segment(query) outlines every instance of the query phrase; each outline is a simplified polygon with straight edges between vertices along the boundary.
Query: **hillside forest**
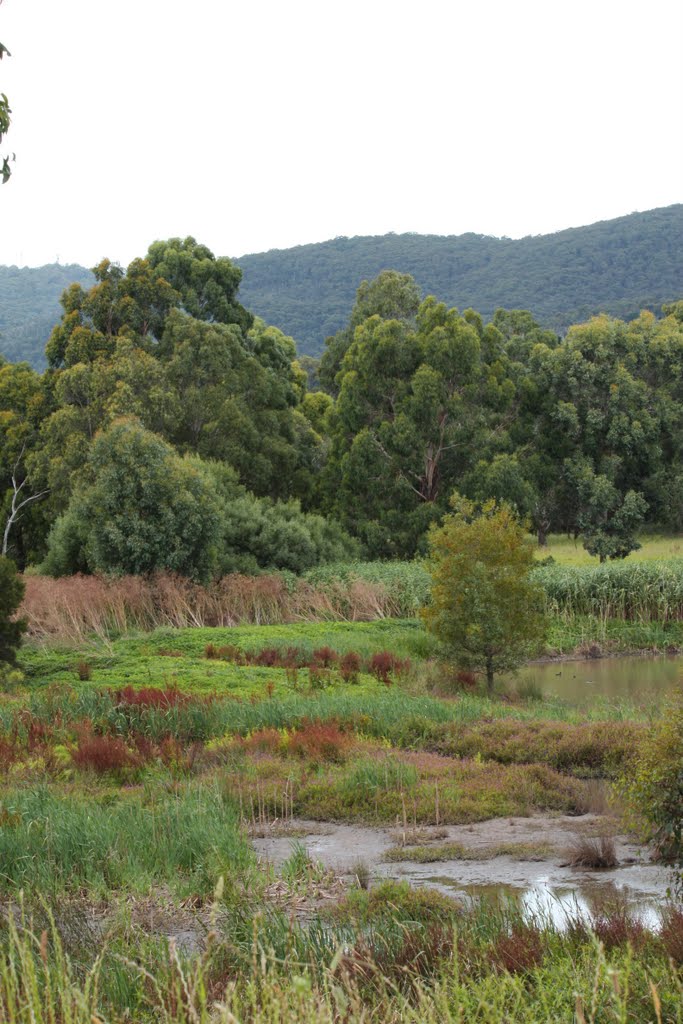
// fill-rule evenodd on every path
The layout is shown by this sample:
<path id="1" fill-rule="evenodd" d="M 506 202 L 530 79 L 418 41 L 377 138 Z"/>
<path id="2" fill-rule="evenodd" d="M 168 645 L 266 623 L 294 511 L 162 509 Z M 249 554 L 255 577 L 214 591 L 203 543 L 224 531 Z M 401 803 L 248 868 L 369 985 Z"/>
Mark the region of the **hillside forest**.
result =
<path id="1" fill-rule="evenodd" d="M 323 562 L 354 558 L 409 558 L 425 550 L 427 529 L 442 516 L 455 489 L 472 499 L 505 498 L 527 519 L 542 545 L 549 531 L 581 536 L 589 551 L 601 559 L 624 557 L 635 545 L 640 526 L 683 529 L 683 301 L 624 321 L 602 315 L 570 327 L 563 339 L 539 325 L 528 311 L 497 309 L 488 323 L 475 309 L 456 310 L 433 296 L 424 297 L 412 276 L 390 270 L 360 284 L 348 324 L 328 340 L 321 360 L 302 367 L 293 340 L 248 311 L 237 298 L 242 270 L 191 238 L 156 242 L 125 269 L 105 260 L 94 269 L 95 284 L 88 289 L 75 282 L 62 293 L 62 318 L 47 339 L 45 373 L 21 362 L 0 364 L 0 488 L 7 552 L 22 567 L 37 566 L 50 575 L 103 572 L 138 574 L 164 569 L 205 581 L 228 573 L 278 569 L 299 573 Z"/>
<path id="2" fill-rule="evenodd" d="M 529 309 L 539 324 L 563 336 L 569 326 L 603 312 L 630 321 L 644 309 L 655 312 L 681 294 L 681 242 L 683 238 L 683 205 L 678 204 L 550 234 L 513 240 L 471 233 L 458 236 L 421 235 L 416 233 L 336 238 L 329 241 L 241 256 L 234 260 L 242 271 L 241 301 L 257 315 L 295 339 L 300 355 L 319 357 L 325 349 L 325 338 L 347 326 L 360 280 L 373 278 L 388 267 L 413 276 L 423 295 L 434 294 L 449 306 L 477 309 L 487 321 L 499 307 Z M 59 296 L 73 281 L 88 289 L 96 282 L 91 271 L 82 266 L 56 263 L 37 268 L 0 267 L 0 354 L 12 362 L 27 361 L 37 370 L 45 370 L 44 344 L 60 315 Z"/>

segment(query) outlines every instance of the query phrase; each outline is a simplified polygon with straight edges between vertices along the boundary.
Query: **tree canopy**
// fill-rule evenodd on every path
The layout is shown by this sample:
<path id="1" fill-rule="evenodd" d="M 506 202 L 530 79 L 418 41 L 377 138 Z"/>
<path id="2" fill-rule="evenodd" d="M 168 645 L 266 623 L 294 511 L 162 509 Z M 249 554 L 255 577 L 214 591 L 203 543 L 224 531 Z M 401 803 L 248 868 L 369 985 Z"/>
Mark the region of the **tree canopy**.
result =
<path id="1" fill-rule="evenodd" d="M 683 205 L 679 204 L 551 234 L 514 240 L 472 234 L 443 236 L 408 234 L 347 238 L 239 257 L 237 263 L 244 276 L 240 284 L 240 301 L 257 315 L 296 340 L 300 354 L 319 356 L 325 349 L 325 339 L 346 329 L 360 280 L 371 282 L 384 270 L 394 267 L 394 273 L 413 277 L 420 294 L 435 294 L 448 306 L 476 308 L 487 321 L 498 308 L 531 310 L 536 322 L 562 336 L 569 326 L 602 312 L 627 320 L 636 317 L 643 308 L 654 312 L 680 295 L 681 238 L 683 231 Z M 25 360 L 42 370 L 45 339 L 59 315 L 58 298 L 63 287 L 77 279 L 85 288 L 94 283 L 89 271 L 79 265 L 67 268 L 54 264 L 39 268 L 0 267 L 0 352 L 15 361 Z M 165 269 L 164 276 L 182 293 L 181 282 Z M 169 246 L 168 241 L 154 244 L 159 246 L 162 254 Z"/>
<path id="2" fill-rule="evenodd" d="M 451 501 L 452 511 L 438 528 L 433 527 L 429 534 L 430 555 L 427 566 L 432 578 L 431 603 L 422 611 L 426 626 L 441 642 L 447 654 L 462 668 L 486 671 L 488 691 L 492 693 L 495 674 L 514 669 L 540 647 L 545 636 L 546 625 L 542 611 L 542 593 L 528 576 L 533 564 L 533 552 L 522 526 L 510 506 L 490 501 L 479 507 L 455 493 Z"/>
<path id="3" fill-rule="evenodd" d="M 624 557 L 638 545 L 637 532 L 644 523 L 675 527 L 683 522 L 683 302 L 666 303 L 659 318 L 647 310 L 629 322 L 602 315 L 571 327 L 564 339 L 541 326 L 527 310 L 498 308 L 488 323 L 478 311 L 450 307 L 433 295 L 424 298 L 411 275 L 388 270 L 360 284 L 347 326 L 331 338 L 319 367 L 298 359 L 294 340 L 244 309 L 238 298 L 239 270 L 191 238 L 157 243 L 125 269 L 105 260 L 95 268 L 92 288 L 75 282 L 62 295 L 63 316 L 47 340 L 48 370 L 41 375 L 25 364 L 0 362 L 0 511 L 5 530 L 11 516 L 10 551 L 21 567 L 45 557 L 48 531 L 55 523 L 47 562 L 58 571 L 130 564 L 129 555 L 106 553 L 93 534 L 86 542 L 73 524 L 87 522 L 85 498 L 98 492 L 95 458 L 117 421 L 132 421 L 166 451 L 178 480 L 209 481 L 208 510 L 218 501 L 219 539 L 202 538 L 199 574 L 277 566 L 295 571 L 350 552 L 381 558 L 409 557 L 426 551 L 428 528 L 447 512 L 449 495 L 456 489 L 472 501 L 505 501 L 532 524 L 541 545 L 551 530 L 582 536 L 587 549 L 601 559 Z M 108 486 L 119 487 L 110 448 Z M 42 497 L 18 509 L 18 495 Z"/>

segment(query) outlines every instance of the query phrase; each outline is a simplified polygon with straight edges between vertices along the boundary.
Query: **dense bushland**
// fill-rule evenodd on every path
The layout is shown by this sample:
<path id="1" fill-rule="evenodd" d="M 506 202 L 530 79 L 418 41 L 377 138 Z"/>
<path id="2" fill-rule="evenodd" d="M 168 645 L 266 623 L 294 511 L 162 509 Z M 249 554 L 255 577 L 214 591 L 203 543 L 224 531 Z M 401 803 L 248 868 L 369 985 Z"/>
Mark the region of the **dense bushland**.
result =
<path id="1" fill-rule="evenodd" d="M 62 295 L 63 316 L 46 343 L 49 371 L 40 376 L 24 364 L 0 364 L 0 489 L 4 520 L 16 500 L 31 502 L 10 522 L 9 551 L 21 568 L 43 562 L 50 573 L 175 571 L 208 581 L 230 572 L 278 568 L 300 573 L 322 563 L 357 557 L 406 558 L 424 551 L 426 530 L 441 518 L 455 489 L 476 501 L 506 500 L 530 521 L 541 545 L 551 530 L 581 535 L 588 550 L 603 559 L 623 557 L 638 545 L 637 532 L 645 521 L 677 531 L 681 526 L 683 406 L 676 388 L 683 313 L 676 301 L 627 323 L 604 316 L 571 327 L 562 341 L 523 310 L 497 309 L 488 324 L 473 308 L 460 311 L 421 293 L 411 275 L 385 270 L 373 281 L 362 281 L 347 327 L 330 339 L 318 376 L 328 393 L 307 391 L 310 374 L 297 359 L 294 341 L 249 313 L 237 299 L 240 269 L 189 238 L 155 243 L 125 270 L 102 260 L 89 291 L 76 283 Z"/>

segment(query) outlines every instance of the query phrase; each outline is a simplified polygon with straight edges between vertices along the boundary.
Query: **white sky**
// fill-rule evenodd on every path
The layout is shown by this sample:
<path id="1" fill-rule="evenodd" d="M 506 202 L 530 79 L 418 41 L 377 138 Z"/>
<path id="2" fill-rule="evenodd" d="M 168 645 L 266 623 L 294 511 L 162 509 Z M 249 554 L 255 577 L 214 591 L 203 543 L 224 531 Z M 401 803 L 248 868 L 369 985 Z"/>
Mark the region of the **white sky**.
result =
<path id="1" fill-rule="evenodd" d="M 192 234 L 219 255 L 234 256 L 346 235 L 412 231 L 456 235 L 466 231 L 514 237 L 538 234 L 678 202 L 683 198 L 682 66 L 683 4 L 677 0 L 307 0 L 6 0 L 0 8 L 0 39 L 13 54 L 0 63 L 0 90 L 9 96 L 14 120 L 0 150 L 17 152 L 13 178 L 0 189 L 0 264 L 38 265 L 56 260 L 92 265 L 106 255 L 125 264 L 158 238 Z"/>

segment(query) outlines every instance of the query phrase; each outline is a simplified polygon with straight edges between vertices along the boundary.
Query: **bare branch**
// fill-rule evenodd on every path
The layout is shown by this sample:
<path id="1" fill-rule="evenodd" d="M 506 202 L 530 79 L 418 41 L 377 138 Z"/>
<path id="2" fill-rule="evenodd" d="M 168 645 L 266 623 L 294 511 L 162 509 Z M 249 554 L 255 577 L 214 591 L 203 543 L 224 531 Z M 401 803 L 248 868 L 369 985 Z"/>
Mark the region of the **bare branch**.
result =
<path id="1" fill-rule="evenodd" d="M 1 555 L 6 556 L 8 548 L 10 531 L 14 523 L 19 520 L 21 511 L 31 503 L 38 500 L 48 494 L 50 489 L 48 488 L 34 495 L 30 495 L 18 503 L 18 500 L 22 490 L 29 480 L 27 474 L 18 485 L 17 480 L 18 469 L 25 450 L 25 442 L 14 466 L 11 479 L 13 490 L 10 512 L 4 530 Z"/>

